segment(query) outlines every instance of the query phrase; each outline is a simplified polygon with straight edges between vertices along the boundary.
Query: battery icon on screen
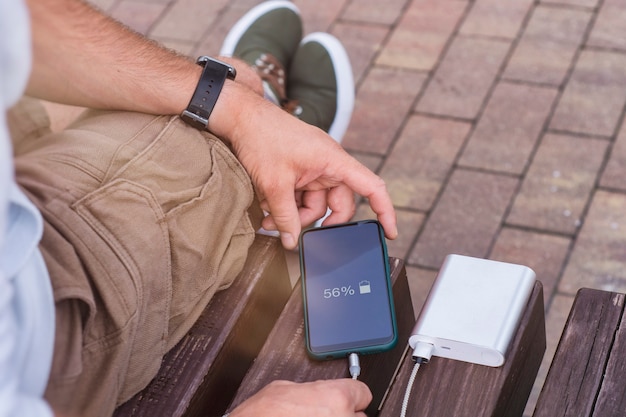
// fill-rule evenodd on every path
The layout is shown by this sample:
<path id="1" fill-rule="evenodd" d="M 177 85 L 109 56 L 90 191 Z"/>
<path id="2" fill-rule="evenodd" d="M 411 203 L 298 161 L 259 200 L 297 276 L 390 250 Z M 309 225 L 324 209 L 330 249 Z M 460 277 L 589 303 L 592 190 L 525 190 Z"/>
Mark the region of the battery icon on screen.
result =
<path id="1" fill-rule="evenodd" d="M 371 293 L 371 289 L 370 282 L 366 280 L 362 280 L 364 281 L 359 282 L 359 290 L 360 294 L 366 294 Z"/>

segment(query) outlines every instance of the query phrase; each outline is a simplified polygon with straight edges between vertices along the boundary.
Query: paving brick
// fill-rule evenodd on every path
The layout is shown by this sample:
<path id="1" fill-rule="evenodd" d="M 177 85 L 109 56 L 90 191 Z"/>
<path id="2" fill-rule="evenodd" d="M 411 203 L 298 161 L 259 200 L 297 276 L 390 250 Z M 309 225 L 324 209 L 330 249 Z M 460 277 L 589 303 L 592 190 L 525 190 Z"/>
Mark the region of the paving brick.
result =
<path id="1" fill-rule="evenodd" d="M 430 210 L 445 181 L 471 126 L 468 123 L 420 116 L 413 116 L 408 121 L 402 133 L 381 169 L 380 175 L 386 183 L 393 202 L 396 207 L 406 207 L 426 211 Z"/>
<path id="2" fill-rule="evenodd" d="M 118 19 L 134 30 L 143 34 L 147 34 L 152 25 L 154 24 L 164 11 L 167 5 L 160 3 L 149 3 L 134 1 L 124 1 L 111 8 L 111 16 Z"/>
<path id="3" fill-rule="evenodd" d="M 615 130 L 626 100 L 626 70 L 626 55 L 602 51 L 584 50 L 581 54 L 571 77 L 555 112 L 550 128 L 560 130 L 585 134 L 611 136 Z"/>
<path id="4" fill-rule="evenodd" d="M 174 40 L 174 41 L 199 42 L 208 27 L 211 27 L 218 17 L 220 12 L 224 6 L 228 4 L 228 0 L 201 1 L 193 0 L 177 0 L 167 11 L 163 19 L 159 21 L 151 31 L 150 35 L 156 38 Z"/>
<path id="5" fill-rule="evenodd" d="M 580 226 L 583 213 L 591 193 L 608 146 L 608 142 L 601 139 L 582 138 L 563 135 L 548 134 L 544 137 L 520 190 L 508 218 L 507 223 L 567 234 L 575 234 Z"/>
<path id="6" fill-rule="evenodd" d="M 214 56 L 218 55 L 226 35 L 233 26 L 251 7 L 247 5 L 241 6 L 237 5 L 226 8 L 220 15 L 219 19 L 214 22 L 204 34 L 195 50 L 194 56 L 199 55 L 209 55 Z"/>
<path id="7" fill-rule="evenodd" d="M 605 187 L 620 189 L 626 191 L 626 183 L 624 180 L 626 177 L 626 123 L 623 123 L 619 134 L 612 147 L 610 157 L 602 177 L 600 184 Z"/>
<path id="8" fill-rule="evenodd" d="M 467 6 L 466 2 L 459 1 L 413 0 L 405 12 L 387 44 L 378 58 L 377 63 L 380 64 L 428 71 L 432 70 L 465 10 Z"/>
<path id="9" fill-rule="evenodd" d="M 378 155 L 374 155 L 353 151 L 348 152 L 354 157 L 362 164 L 372 171 L 377 173 L 382 163 L 382 157 Z"/>
<path id="10" fill-rule="evenodd" d="M 408 259 L 412 265 L 436 268 L 440 267 L 446 255 L 453 253 L 484 258 L 500 226 L 507 207 L 518 184 L 514 177 L 457 169 L 452 175 L 438 203 L 427 220 L 416 245 Z"/>
<path id="11" fill-rule="evenodd" d="M 626 20 L 626 1 L 622 0 L 605 0 L 598 14 L 595 24 L 587 42 L 587 46 L 594 46 L 606 48 L 612 48 L 626 50 L 626 27 L 624 23 Z"/>
<path id="12" fill-rule="evenodd" d="M 467 145 L 459 162 L 460 165 L 518 174 L 522 174 L 548 117 L 558 92 L 556 89 L 520 84 L 513 84 L 501 82 L 496 87 Z"/>
<path id="13" fill-rule="evenodd" d="M 294 2 L 300 10 L 304 23 L 304 28 L 305 34 L 318 31 L 328 32 L 334 22 L 339 16 L 341 12 L 346 6 L 348 0 L 317 0 L 313 1 L 309 0 L 295 0 Z"/>
<path id="14" fill-rule="evenodd" d="M 598 191 L 595 195 L 581 231 L 575 245 L 559 286 L 559 291 L 571 295 L 575 295 L 576 291 L 582 287 L 595 288 L 609 291 L 626 292 L 626 211 L 626 195 L 602 191 Z"/>
<path id="15" fill-rule="evenodd" d="M 357 92 L 355 106 L 350 127 L 343 140 L 344 147 L 353 150 L 372 152 L 382 154 L 387 151 L 393 139 L 399 130 L 405 118 L 410 112 L 411 107 L 420 90 L 426 75 L 393 68 L 378 68 L 374 67 L 369 73 Z"/>
<path id="16" fill-rule="evenodd" d="M 412 244 L 422 224 L 425 217 L 423 213 L 408 211 L 409 210 L 396 209 L 397 222 L 399 233 L 396 239 L 386 241 L 388 249 L 389 256 L 396 257 L 402 259 L 406 259 Z M 363 203 L 358 206 L 357 211 L 353 217 L 353 220 L 376 219 L 376 216 L 367 203 Z"/>
<path id="17" fill-rule="evenodd" d="M 89 3 L 106 12 L 110 11 L 115 4 L 115 0 L 88 0 Z"/>
<path id="18" fill-rule="evenodd" d="M 474 119 L 481 107 L 488 92 L 492 85 L 510 46 L 510 42 L 490 39 L 456 37 L 451 45 L 417 106 L 417 111 L 433 114 L 450 116 L 469 119 Z"/>
<path id="19" fill-rule="evenodd" d="M 395 23 L 400 17 L 404 8 L 409 1 L 405 0 L 386 0 L 382 8 L 380 0 L 361 0 L 350 2 L 341 17 L 346 20 L 371 23 L 375 23 L 387 25 Z"/>
<path id="20" fill-rule="evenodd" d="M 489 257 L 490 259 L 519 264 L 527 266 L 534 270 L 536 274 L 536 279 L 542 282 L 543 286 L 544 304 L 548 307 L 556 288 L 572 239 L 560 236 L 551 235 L 505 227 L 500 232 Z"/>
<path id="21" fill-rule="evenodd" d="M 250 9 L 256 5 L 265 1 L 267 0 L 231 0 L 229 4 L 229 7 L 242 8 L 246 10 Z M 202 0 L 197 0 L 200 1 L 204 1 Z"/>
<path id="22" fill-rule="evenodd" d="M 166 38 L 162 39 L 152 37 L 157 41 L 161 43 L 166 47 L 175 51 L 181 54 L 188 56 L 193 59 L 197 58 L 193 52 L 195 48 L 195 44 L 193 42 L 189 41 L 171 40 Z"/>
<path id="23" fill-rule="evenodd" d="M 591 9 L 596 8 L 600 0 L 541 0 L 541 3 L 557 5 L 573 6 L 577 6 L 584 7 Z"/>
<path id="24" fill-rule="evenodd" d="M 507 65 L 503 78 L 560 86 L 562 84 L 572 63 L 576 52 L 582 43 L 584 34 L 592 15 L 591 11 L 539 5 L 535 9 L 525 29 L 522 37 Z"/>
<path id="25" fill-rule="evenodd" d="M 429 270 L 410 266 L 406 266 L 407 277 L 415 316 L 417 318 L 421 311 L 430 290 L 437 276 L 438 271 Z"/>
<path id="26" fill-rule="evenodd" d="M 358 85 L 374 59 L 375 54 L 379 51 L 383 41 L 389 32 L 389 28 L 385 27 L 352 23 L 338 23 L 333 28 L 331 33 L 341 41 L 347 51 L 352 67 L 355 83 Z"/>
<path id="27" fill-rule="evenodd" d="M 499 37 L 515 39 L 522 25 L 523 21 L 533 2 L 532 0 L 510 0 L 506 1 L 496 0 L 475 0 L 472 6 L 460 29 L 460 33 L 466 35 L 477 35 Z"/>

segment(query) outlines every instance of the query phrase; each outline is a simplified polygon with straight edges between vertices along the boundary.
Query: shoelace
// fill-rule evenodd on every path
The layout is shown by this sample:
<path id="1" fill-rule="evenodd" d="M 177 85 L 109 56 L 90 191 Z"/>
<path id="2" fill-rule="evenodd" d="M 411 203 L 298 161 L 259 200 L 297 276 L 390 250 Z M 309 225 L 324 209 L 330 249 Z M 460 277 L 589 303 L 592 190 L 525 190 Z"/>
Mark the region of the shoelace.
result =
<path id="1" fill-rule="evenodd" d="M 253 66 L 260 78 L 268 84 L 276 97 L 277 102 L 283 109 L 289 113 L 297 116 L 302 113 L 302 109 L 298 104 L 297 100 L 289 100 L 286 93 L 286 73 L 280 61 L 270 54 L 264 53 L 258 58 L 256 60 Z"/>

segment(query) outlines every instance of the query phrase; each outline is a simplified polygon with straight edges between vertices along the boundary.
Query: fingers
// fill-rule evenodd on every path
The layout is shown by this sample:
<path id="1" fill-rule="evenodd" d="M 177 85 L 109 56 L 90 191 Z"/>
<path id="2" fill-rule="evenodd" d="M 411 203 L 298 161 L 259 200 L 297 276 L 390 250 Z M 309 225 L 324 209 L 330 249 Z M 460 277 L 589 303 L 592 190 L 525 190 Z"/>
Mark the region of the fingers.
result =
<path id="1" fill-rule="evenodd" d="M 327 199 L 328 207 L 332 210 L 331 214 L 324 220 L 324 225 L 327 225 L 341 223 L 349 221 L 354 215 L 356 209 L 354 197 L 354 192 L 345 184 L 329 189 Z"/>
<path id="2" fill-rule="evenodd" d="M 355 160 L 355 164 L 351 167 L 344 170 L 345 174 L 344 183 L 348 186 L 355 192 L 368 199 L 370 206 L 375 213 L 385 232 L 385 236 L 389 239 L 395 239 L 398 234 L 395 210 L 385 184 L 382 179 Z"/>
<path id="3" fill-rule="evenodd" d="M 290 206 L 296 205 L 300 222 L 297 234 L 292 235 L 296 241 L 302 226 L 307 226 L 320 219 L 326 214 L 327 208 L 331 208 L 331 213 L 324 221 L 323 225 L 331 225 L 349 221 L 354 215 L 356 209 L 353 190 L 347 185 L 343 184 L 328 189 L 292 192 L 284 201 L 279 207 L 287 207 L 287 200 L 292 200 Z M 387 238 L 392 239 L 397 236 L 395 213 L 385 187 L 384 182 L 374 175 L 374 177 L 381 188 L 372 192 L 368 197 L 373 210 L 377 215 L 385 231 Z M 261 208 L 271 213 L 263 221 L 263 227 L 267 230 L 278 230 L 285 233 L 275 219 L 276 213 L 272 212 L 268 200 L 262 200 Z M 287 211 L 280 211 L 277 215 L 286 216 Z M 382 192 L 382 198 L 377 195 Z M 283 241 L 284 246 L 287 241 Z"/>
<path id="4" fill-rule="evenodd" d="M 327 208 L 327 190 L 317 190 L 315 191 L 308 191 L 301 193 L 302 197 L 299 205 L 298 203 L 300 221 L 303 226 L 307 226 L 310 225 L 325 215 Z"/>
<path id="5" fill-rule="evenodd" d="M 332 210 L 330 214 L 324 221 L 324 225 L 336 224 L 349 221 L 353 216 L 355 212 L 355 207 L 354 194 L 351 189 L 346 186 L 338 186 L 328 190 L 300 191 L 295 193 L 295 200 L 299 215 L 301 226 L 305 227 L 312 224 L 325 216 L 329 208 Z M 267 230 L 276 230 L 277 226 L 273 220 L 271 214 L 264 219 L 263 227 Z M 265 199 L 260 206 L 268 212 L 269 206 Z"/>

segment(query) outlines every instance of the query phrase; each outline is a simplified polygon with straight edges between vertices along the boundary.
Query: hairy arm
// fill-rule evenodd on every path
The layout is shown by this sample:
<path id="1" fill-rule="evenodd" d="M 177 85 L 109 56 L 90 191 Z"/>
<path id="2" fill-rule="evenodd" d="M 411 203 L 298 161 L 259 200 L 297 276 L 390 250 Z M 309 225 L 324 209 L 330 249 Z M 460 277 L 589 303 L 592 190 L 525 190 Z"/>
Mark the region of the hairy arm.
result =
<path id="1" fill-rule="evenodd" d="M 271 213 L 263 222 L 267 229 L 279 229 L 284 246 L 295 248 L 302 225 L 322 216 L 328 206 L 334 211 L 325 223 L 335 223 L 349 220 L 354 212 L 353 191 L 366 197 L 382 224 L 389 239 L 397 236 L 395 212 L 383 181 L 349 155 L 326 133 L 297 119 L 262 98 L 259 92 L 260 81 L 251 76 L 251 68 L 234 61 L 238 71 L 237 82 L 227 80 L 209 120 L 209 129 L 231 144 L 237 156 L 251 177 L 264 209 Z M 133 111 L 155 114 L 180 114 L 186 107 L 195 89 L 201 70 L 191 59 L 177 54 L 134 32 L 80 0 L 27 0 L 30 8 L 33 32 L 33 67 L 27 91 L 29 95 L 65 104 L 93 108 Z M 298 194 L 302 201 L 315 202 L 305 207 L 295 199 Z"/>
<path id="2" fill-rule="evenodd" d="M 31 15 L 33 39 L 33 67 L 27 93 L 47 100 L 85 107 L 137 111 L 155 114 L 178 114 L 185 108 L 192 94 L 202 69 L 188 58 L 177 54 L 134 32 L 81 1 L 73 0 L 27 0 Z"/>

